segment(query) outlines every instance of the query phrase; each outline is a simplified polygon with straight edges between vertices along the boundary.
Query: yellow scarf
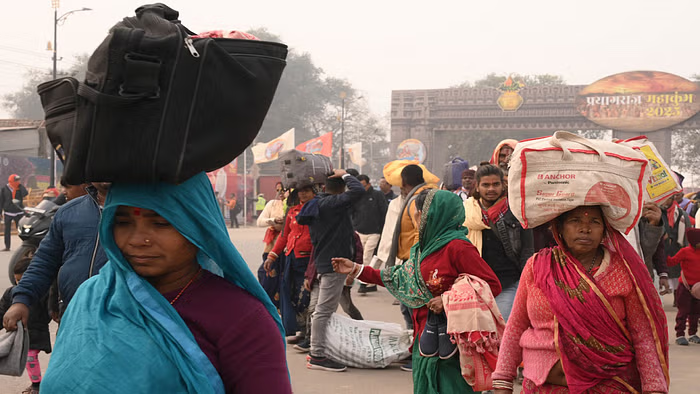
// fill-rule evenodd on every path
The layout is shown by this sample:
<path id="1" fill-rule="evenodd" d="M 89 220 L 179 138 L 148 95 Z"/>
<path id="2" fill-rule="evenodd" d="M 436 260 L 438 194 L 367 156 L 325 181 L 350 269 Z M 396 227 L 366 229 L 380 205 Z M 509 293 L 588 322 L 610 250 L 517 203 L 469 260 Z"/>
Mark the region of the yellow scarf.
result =
<path id="1" fill-rule="evenodd" d="M 482 210 L 479 202 L 473 197 L 466 199 L 463 203 L 465 211 L 465 221 L 463 225 L 468 228 L 469 231 L 467 237 L 477 249 L 480 255 L 482 255 L 482 248 L 483 244 L 482 237 L 482 231 L 491 228 L 484 223 L 482 217 Z"/>

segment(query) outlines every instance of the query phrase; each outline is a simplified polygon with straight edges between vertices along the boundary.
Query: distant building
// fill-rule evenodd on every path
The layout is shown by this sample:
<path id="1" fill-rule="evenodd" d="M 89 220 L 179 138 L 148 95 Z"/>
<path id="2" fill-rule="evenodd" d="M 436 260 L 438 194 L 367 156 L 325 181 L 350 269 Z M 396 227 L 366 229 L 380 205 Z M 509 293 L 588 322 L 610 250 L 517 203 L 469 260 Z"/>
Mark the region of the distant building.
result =
<path id="1" fill-rule="evenodd" d="M 508 138 L 523 139 L 552 135 L 556 130 L 577 131 L 594 131 L 601 130 L 610 133 L 606 128 L 592 122 L 577 111 L 576 103 L 577 95 L 586 86 L 572 85 L 556 85 L 552 86 L 533 86 L 524 88 L 518 92 L 518 101 L 510 109 L 502 106 L 503 92 L 493 88 L 460 88 L 392 91 L 391 116 L 391 160 L 416 152 L 415 156 L 423 158 L 426 167 L 437 174 L 442 174 L 443 165 L 458 155 L 473 165 L 489 159 L 498 141 Z M 645 135 L 655 144 L 664 157 L 671 157 L 671 130 L 700 129 L 700 112 L 694 116 L 681 123 L 662 130 L 642 133 L 613 130 L 612 137 L 622 139 Z"/>
<path id="2" fill-rule="evenodd" d="M 50 144 L 46 135 L 46 131 L 43 125 L 43 121 L 19 119 L 0 119 L 0 155 L 17 156 L 27 156 L 47 158 L 50 153 L 49 148 Z"/>

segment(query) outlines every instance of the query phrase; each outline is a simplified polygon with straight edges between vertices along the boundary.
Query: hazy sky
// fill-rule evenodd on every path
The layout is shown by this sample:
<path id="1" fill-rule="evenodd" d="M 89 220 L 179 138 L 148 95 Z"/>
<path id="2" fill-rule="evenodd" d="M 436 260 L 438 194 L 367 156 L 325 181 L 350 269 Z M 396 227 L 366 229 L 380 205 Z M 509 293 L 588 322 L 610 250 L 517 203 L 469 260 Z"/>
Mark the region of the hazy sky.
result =
<path id="1" fill-rule="evenodd" d="M 641 69 L 665 71 L 687 77 L 700 72 L 700 54 L 696 37 L 700 4 L 699 0 L 480 1 L 476 0 L 444 1 L 379 0 L 329 1 L 308 0 L 216 1 L 171 0 L 166 3 L 179 12 L 184 25 L 195 31 L 219 29 L 244 30 L 264 26 L 296 50 L 310 53 L 315 63 L 329 75 L 347 79 L 364 95 L 372 109 L 379 114 L 389 113 L 391 90 L 442 88 L 481 77 L 490 72 L 531 74 L 549 73 L 562 75 L 570 84 L 588 84 L 610 74 Z M 3 2 L 0 20 L 3 32 L 0 36 L 0 95 L 21 87 L 24 71 L 33 68 L 51 68 L 51 55 L 45 46 L 53 37 L 53 13 L 50 0 L 7 1 Z M 94 11 L 73 14 L 59 29 L 58 50 L 62 66 L 67 68 L 74 54 L 90 52 L 103 40 L 110 26 L 147 1 L 119 0 L 61 0 L 59 14 L 86 6 Z M 0 118 L 8 117 L 7 113 L 0 109 Z"/>

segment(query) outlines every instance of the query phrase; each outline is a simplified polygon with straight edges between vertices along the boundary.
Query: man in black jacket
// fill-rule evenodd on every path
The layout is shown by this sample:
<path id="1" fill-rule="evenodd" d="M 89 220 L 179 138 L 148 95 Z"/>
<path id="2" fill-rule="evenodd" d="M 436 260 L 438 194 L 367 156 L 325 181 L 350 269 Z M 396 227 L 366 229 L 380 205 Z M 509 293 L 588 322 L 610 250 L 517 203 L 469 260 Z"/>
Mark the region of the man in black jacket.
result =
<path id="1" fill-rule="evenodd" d="M 7 185 L 0 189 L 0 211 L 4 213 L 4 237 L 5 247 L 4 251 L 9 251 L 11 244 L 11 225 L 14 220 L 15 225 L 19 232 L 18 226 L 20 218 L 24 216 L 24 210 L 23 199 L 28 195 L 28 191 L 20 182 L 20 175 L 13 174 L 9 176 Z"/>
<path id="2" fill-rule="evenodd" d="M 346 366 L 327 358 L 325 348 L 328 322 L 333 312 L 337 311 L 346 276 L 334 272 L 331 262 L 332 257 L 354 258 L 354 233 L 350 213 L 353 206 L 364 194 L 365 190 L 357 179 L 343 170 L 335 170 L 333 176 L 326 181 L 326 192 L 308 202 L 297 217 L 299 223 L 308 225 L 313 248 L 312 259 L 315 263 L 318 274 L 318 300 L 312 316 L 310 359 L 307 368 L 339 372 L 345 370 Z M 348 190 L 344 191 L 347 184 Z"/>
<path id="3" fill-rule="evenodd" d="M 358 233 L 363 247 L 363 263 L 368 265 L 371 261 L 380 239 L 388 206 L 387 200 L 382 192 L 373 188 L 367 175 L 361 174 L 357 178 L 366 191 L 360 199 L 354 206 L 352 210 L 352 222 L 354 230 Z M 364 295 L 368 292 L 376 291 L 376 285 L 368 286 L 362 283 L 359 288 L 358 293 Z"/>
<path id="4" fill-rule="evenodd" d="M 532 230 L 524 230 L 509 208 L 505 187 L 503 171 L 498 167 L 488 164 L 478 168 L 475 175 L 476 189 L 470 198 L 464 202 L 466 217 L 465 225 L 469 230 L 468 236 L 480 252 L 482 257 L 493 270 L 500 282 L 503 290 L 495 299 L 503 318 L 507 321 L 510 314 L 519 282 L 521 272 L 527 261 L 534 253 L 534 244 Z"/>

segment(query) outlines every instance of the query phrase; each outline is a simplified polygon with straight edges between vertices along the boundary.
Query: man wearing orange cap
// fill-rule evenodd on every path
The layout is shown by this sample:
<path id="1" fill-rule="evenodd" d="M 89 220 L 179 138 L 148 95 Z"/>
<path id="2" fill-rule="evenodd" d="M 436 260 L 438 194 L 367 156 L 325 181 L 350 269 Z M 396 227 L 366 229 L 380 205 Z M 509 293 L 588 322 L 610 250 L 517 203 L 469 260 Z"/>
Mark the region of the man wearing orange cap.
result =
<path id="1" fill-rule="evenodd" d="M 7 185 L 0 190 L 0 211 L 4 213 L 4 233 L 5 249 L 2 251 L 9 251 L 11 244 L 11 225 L 14 220 L 17 230 L 20 218 L 24 215 L 23 199 L 28 195 L 27 189 L 20 183 L 20 176 L 12 173 L 9 177 Z"/>

